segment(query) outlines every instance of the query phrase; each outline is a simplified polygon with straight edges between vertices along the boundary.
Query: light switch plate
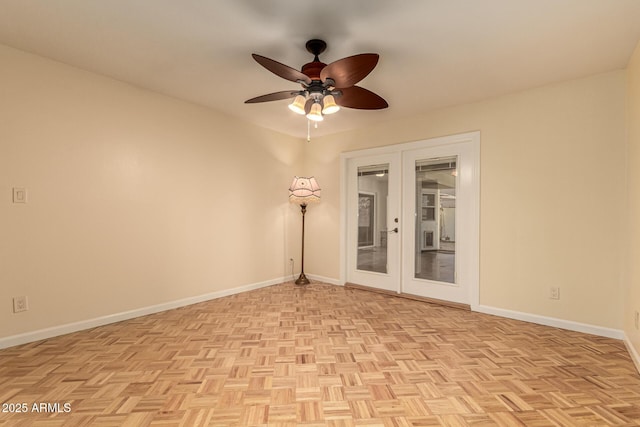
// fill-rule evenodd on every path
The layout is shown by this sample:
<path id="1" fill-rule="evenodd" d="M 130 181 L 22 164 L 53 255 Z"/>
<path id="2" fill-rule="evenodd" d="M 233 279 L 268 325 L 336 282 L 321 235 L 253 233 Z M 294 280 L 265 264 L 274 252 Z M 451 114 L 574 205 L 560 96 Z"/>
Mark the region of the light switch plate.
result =
<path id="1" fill-rule="evenodd" d="M 18 187 L 14 187 L 13 190 L 13 203 L 27 203 L 27 192 L 26 188 Z"/>
<path id="2" fill-rule="evenodd" d="M 28 304 L 28 300 L 26 296 L 19 296 L 13 298 L 13 312 L 16 313 L 27 311 L 29 308 Z"/>

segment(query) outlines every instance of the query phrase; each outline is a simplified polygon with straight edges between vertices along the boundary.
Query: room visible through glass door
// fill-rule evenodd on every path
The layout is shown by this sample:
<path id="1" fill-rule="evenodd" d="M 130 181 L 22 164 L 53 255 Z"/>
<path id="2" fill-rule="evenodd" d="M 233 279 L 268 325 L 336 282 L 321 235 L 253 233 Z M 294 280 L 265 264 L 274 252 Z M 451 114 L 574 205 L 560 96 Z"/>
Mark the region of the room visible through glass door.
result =
<path id="1" fill-rule="evenodd" d="M 358 241 L 357 266 L 358 270 L 387 273 L 387 199 L 389 190 L 388 185 L 388 177 L 389 164 L 362 166 L 358 168 Z"/>
<path id="2" fill-rule="evenodd" d="M 451 283 L 455 283 L 456 248 L 455 229 L 457 157 L 416 160 L 414 165 L 415 169 L 415 194 L 416 204 L 415 227 L 416 231 L 415 242 L 415 261 L 414 278 Z"/>

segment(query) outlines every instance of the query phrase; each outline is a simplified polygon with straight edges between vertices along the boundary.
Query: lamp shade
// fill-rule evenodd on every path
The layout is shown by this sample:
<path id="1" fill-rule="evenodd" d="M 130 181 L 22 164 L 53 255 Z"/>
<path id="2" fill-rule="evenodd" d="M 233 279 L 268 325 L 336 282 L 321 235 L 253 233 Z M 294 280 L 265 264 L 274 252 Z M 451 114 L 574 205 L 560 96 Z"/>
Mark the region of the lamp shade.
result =
<path id="1" fill-rule="evenodd" d="M 289 103 L 289 108 L 293 111 L 298 114 L 303 115 L 305 114 L 305 105 L 306 101 L 305 97 L 301 95 L 297 95 L 294 100 L 290 105 Z"/>
<path id="2" fill-rule="evenodd" d="M 340 110 L 340 108 L 335 102 L 335 98 L 331 95 L 326 95 L 323 100 L 323 106 L 324 104 L 322 111 L 323 114 L 332 114 Z"/>
<path id="3" fill-rule="evenodd" d="M 322 108 L 320 104 L 316 102 L 312 106 L 310 111 L 306 116 L 309 120 L 316 121 L 322 121 L 323 117 L 321 112 Z"/>
<path id="4" fill-rule="evenodd" d="M 295 203 L 300 205 L 304 205 L 320 201 L 320 196 L 321 190 L 315 178 L 313 177 L 301 177 L 295 176 L 289 190 L 289 199 L 291 203 Z"/>

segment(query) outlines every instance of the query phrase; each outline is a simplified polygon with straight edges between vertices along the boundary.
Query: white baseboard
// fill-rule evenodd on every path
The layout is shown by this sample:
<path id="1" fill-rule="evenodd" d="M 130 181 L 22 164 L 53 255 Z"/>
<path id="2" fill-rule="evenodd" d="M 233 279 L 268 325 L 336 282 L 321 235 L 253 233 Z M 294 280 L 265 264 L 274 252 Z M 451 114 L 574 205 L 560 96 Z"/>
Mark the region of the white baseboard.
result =
<path id="1" fill-rule="evenodd" d="M 215 292 L 205 294 L 132 310 L 99 317 L 52 327 L 16 335 L 0 338 L 0 349 L 37 341 L 96 327 L 177 308 L 236 294 L 277 284 L 289 281 L 289 278 L 284 277 Z"/>
<path id="2" fill-rule="evenodd" d="M 634 346 L 631 342 L 625 332 L 624 335 L 624 341 L 625 345 L 638 372 L 640 373 L 640 355 L 637 351 Z"/>
<path id="3" fill-rule="evenodd" d="M 339 286 L 343 286 L 343 282 L 342 284 L 339 279 L 336 279 L 317 275 L 311 274 L 306 274 L 306 275 L 309 279 L 314 280 L 325 283 Z"/>
<path id="4" fill-rule="evenodd" d="M 471 305 L 472 311 L 533 323 L 548 326 L 579 332 L 621 340 L 625 340 L 625 344 L 631 349 L 630 352 L 640 373 L 640 357 L 626 337 L 622 330 L 609 328 L 588 324 L 522 312 L 482 305 Z M 338 279 L 330 278 L 311 274 L 306 275 L 311 279 L 326 283 L 341 286 L 345 285 Z"/>
<path id="5" fill-rule="evenodd" d="M 471 310 L 479 312 L 533 323 L 548 326 L 595 335 L 622 340 L 624 339 L 624 332 L 620 330 L 582 323 L 561 319 L 510 310 L 482 305 L 472 305 Z"/>

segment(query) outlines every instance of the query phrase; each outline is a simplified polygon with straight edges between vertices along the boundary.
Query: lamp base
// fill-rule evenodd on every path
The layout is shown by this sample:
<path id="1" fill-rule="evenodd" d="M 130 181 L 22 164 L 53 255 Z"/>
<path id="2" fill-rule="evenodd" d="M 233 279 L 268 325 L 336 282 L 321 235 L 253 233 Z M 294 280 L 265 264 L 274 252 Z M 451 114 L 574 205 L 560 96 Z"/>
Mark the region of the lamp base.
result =
<path id="1" fill-rule="evenodd" d="M 306 285 L 312 283 L 307 278 L 304 273 L 301 273 L 300 275 L 295 282 L 296 285 Z"/>

